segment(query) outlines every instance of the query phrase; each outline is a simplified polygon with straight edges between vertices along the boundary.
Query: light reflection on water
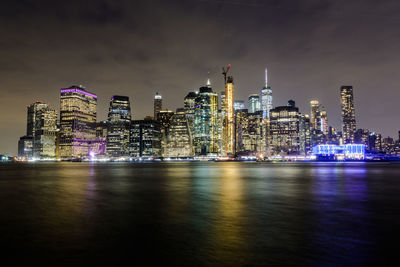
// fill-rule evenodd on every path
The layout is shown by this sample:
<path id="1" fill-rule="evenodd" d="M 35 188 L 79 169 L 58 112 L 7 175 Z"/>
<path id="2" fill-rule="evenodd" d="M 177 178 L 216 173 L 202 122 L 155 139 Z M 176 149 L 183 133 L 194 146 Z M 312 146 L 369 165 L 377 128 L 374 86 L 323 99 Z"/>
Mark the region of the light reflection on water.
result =
<path id="1" fill-rule="evenodd" d="M 129 255 L 149 263 L 231 265 L 302 264 L 369 264 L 388 259 L 389 250 L 381 250 L 382 246 L 399 233 L 393 222 L 398 220 L 400 193 L 398 182 L 399 165 L 381 164 L 347 164 L 325 163 L 303 164 L 294 163 L 282 164 L 247 163 L 183 162 L 179 163 L 137 164 L 123 163 L 107 164 L 85 163 L 71 163 L 0 165 L 2 176 L 0 181 L 2 245 L 25 254 L 21 261 L 41 262 L 45 259 L 51 264 L 63 262 L 71 264 L 93 262 L 93 256 L 98 262 L 114 264 L 131 259 Z M 150 258 L 144 256 L 150 252 L 155 256 Z"/>

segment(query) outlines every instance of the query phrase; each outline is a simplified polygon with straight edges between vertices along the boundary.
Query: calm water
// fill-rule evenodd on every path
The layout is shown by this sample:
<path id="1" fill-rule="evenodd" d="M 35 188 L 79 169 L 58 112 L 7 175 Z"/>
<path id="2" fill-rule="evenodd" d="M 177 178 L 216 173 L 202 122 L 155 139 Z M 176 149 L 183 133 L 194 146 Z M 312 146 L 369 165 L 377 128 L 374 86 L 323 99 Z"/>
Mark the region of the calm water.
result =
<path id="1" fill-rule="evenodd" d="M 335 264 L 378 265 L 398 258 L 400 210 L 400 165 L 383 163 L 290 163 L 284 164 L 262 163 L 230 163 L 199 162 L 195 163 L 109 163 L 105 164 L 75 163 L 0 164 L 0 243 L 2 247 L 2 263 L 27 264 L 103 265 L 136 264 L 144 261 L 148 264 L 203 265 L 321 265 Z"/>

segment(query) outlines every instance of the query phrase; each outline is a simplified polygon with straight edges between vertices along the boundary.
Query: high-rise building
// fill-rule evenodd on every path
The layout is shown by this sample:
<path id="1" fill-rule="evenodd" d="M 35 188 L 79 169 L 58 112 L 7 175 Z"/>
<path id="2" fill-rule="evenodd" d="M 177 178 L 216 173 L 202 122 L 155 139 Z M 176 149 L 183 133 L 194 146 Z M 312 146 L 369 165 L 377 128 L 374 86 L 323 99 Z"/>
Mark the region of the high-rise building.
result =
<path id="1" fill-rule="evenodd" d="M 342 121 L 342 130 L 343 140 L 344 144 L 353 143 L 354 143 L 354 137 L 356 130 L 356 124 L 354 104 L 353 91 L 353 87 L 351 86 L 341 86 L 340 90 L 341 94 Z"/>
<path id="2" fill-rule="evenodd" d="M 36 101 L 27 107 L 27 129 L 26 136 L 29 136 L 34 137 L 35 133 L 35 127 L 36 115 L 38 111 L 44 108 L 47 108 L 48 106 L 47 104 L 39 101 Z"/>
<path id="3" fill-rule="evenodd" d="M 166 156 L 167 142 L 167 132 L 170 125 L 171 119 L 174 113 L 173 111 L 169 110 L 161 110 L 157 115 L 157 121 L 160 123 L 161 127 L 162 140 L 161 141 L 161 152 L 162 156 Z"/>
<path id="4" fill-rule="evenodd" d="M 234 109 L 235 111 L 245 109 L 245 105 L 243 100 L 235 100 L 234 103 Z"/>
<path id="5" fill-rule="evenodd" d="M 280 106 L 275 108 L 271 110 L 270 117 L 270 134 L 271 146 L 275 154 L 301 154 L 300 139 L 300 121 L 301 113 L 300 115 L 299 110 L 295 105 L 295 101 L 290 100 L 287 106 Z"/>
<path id="6" fill-rule="evenodd" d="M 170 124 L 167 131 L 167 141 L 166 156 L 171 157 L 188 157 L 192 156 L 192 150 L 191 145 L 192 143 L 190 139 L 189 125 L 185 113 L 185 109 L 178 108 L 176 111 L 172 117 L 171 116 Z"/>
<path id="7" fill-rule="evenodd" d="M 264 112 L 260 111 L 253 113 L 249 113 L 247 109 L 236 110 L 236 152 L 242 154 L 250 154 L 255 155 L 261 152 L 264 152 L 265 148 L 266 134 L 264 125 L 262 117 Z"/>
<path id="8" fill-rule="evenodd" d="M 268 84 L 268 76 L 267 67 L 265 70 L 265 86 L 262 88 L 261 93 L 261 108 L 263 112 L 263 119 L 270 118 L 270 111 L 273 107 L 273 101 L 272 90 L 270 86 Z"/>
<path id="9" fill-rule="evenodd" d="M 310 154 L 312 150 L 312 139 L 311 132 L 310 119 L 309 115 L 305 114 L 307 115 L 300 115 L 299 128 L 299 133 L 300 149 L 300 153 L 306 155 Z"/>
<path id="10" fill-rule="evenodd" d="M 21 136 L 18 142 L 18 157 L 22 158 L 29 159 L 33 158 L 33 137 L 31 136 Z"/>
<path id="11" fill-rule="evenodd" d="M 154 118 L 157 118 L 157 113 L 161 111 L 162 109 L 162 97 L 157 91 L 154 98 Z"/>
<path id="12" fill-rule="evenodd" d="M 37 110 L 35 116 L 35 121 L 33 143 L 33 154 L 35 158 L 55 158 L 56 154 L 56 143 L 57 121 L 57 112 L 53 109 L 48 107 Z"/>
<path id="13" fill-rule="evenodd" d="M 107 127 L 107 147 L 106 152 L 108 156 L 115 157 L 124 157 L 129 155 L 129 139 L 131 116 L 131 111 L 129 97 L 124 96 L 115 95 L 111 97 L 110 102 L 108 117 Z"/>
<path id="14" fill-rule="evenodd" d="M 96 117 L 97 95 L 87 92 L 83 87 L 75 86 L 68 87 L 70 88 L 61 89 L 60 108 L 60 158 L 67 159 L 87 157 L 90 150 L 90 143 L 96 136 Z"/>
<path id="15" fill-rule="evenodd" d="M 260 101 L 259 96 L 258 94 L 253 94 L 249 96 L 248 101 L 248 112 L 250 113 L 254 113 L 260 110 L 261 109 L 260 105 Z"/>
<path id="16" fill-rule="evenodd" d="M 328 129 L 329 131 L 328 125 L 327 114 L 326 110 L 324 106 L 320 105 L 319 101 L 315 100 L 311 100 L 313 101 L 310 101 L 311 110 L 310 114 L 311 130 L 315 130 L 320 132 L 321 134 L 326 135 L 328 134 Z"/>
<path id="17" fill-rule="evenodd" d="M 190 140 L 193 141 L 194 128 L 195 112 L 195 101 L 198 94 L 199 93 L 193 92 L 191 92 L 187 94 L 187 95 L 184 99 L 184 111 L 185 109 L 186 118 L 188 123 L 190 136 Z M 193 149 L 193 144 L 191 146 Z"/>
<path id="18" fill-rule="evenodd" d="M 135 157 L 161 157 L 161 140 L 162 142 L 161 124 L 157 121 L 150 118 L 146 118 L 143 120 L 135 120 L 131 121 L 130 128 L 130 156 Z"/>
<path id="19" fill-rule="evenodd" d="M 199 88 L 199 92 L 195 100 L 195 118 L 194 123 L 193 142 L 194 150 L 196 155 L 200 155 L 217 154 L 219 149 L 218 142 L 217 118 L 218 114 L 218 95 L 212 91 L 211 85 Z"/>
<path id="20" fill-rule="evenodd" d="M 234 89 L 233 76 L 228 76 L 225 86 L 225 99 L 224 104 L 225 112 L 224 133 L 225 153 L 228 155 L 235 155 L 235 130 L 234 107 Z"/>

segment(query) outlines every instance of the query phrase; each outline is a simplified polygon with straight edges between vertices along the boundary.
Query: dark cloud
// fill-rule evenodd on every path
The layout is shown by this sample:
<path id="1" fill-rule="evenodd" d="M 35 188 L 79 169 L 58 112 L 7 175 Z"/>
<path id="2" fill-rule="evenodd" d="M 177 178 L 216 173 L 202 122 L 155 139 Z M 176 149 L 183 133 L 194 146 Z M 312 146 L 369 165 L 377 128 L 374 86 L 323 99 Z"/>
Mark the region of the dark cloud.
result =
<path id="1" fill-rule="evenodd" d="M 397 1 L 291 0 L 262 0 L 113 1 L 109 0 L 91 1 L 0 1 L 0 113 L 1 127 L 0 152 L 16 153 L 17 139 L 25 132 L 26 106 L 35 100 L 47 101 L 55 108 L 59 108 L 59 89 L 74 84 L 81 84 L 99 95 L 98 119 L 105 119 L 109 97 L 114 94 L 125 94 L 131 98 L 134 118 L 139 118 L 152 113 L 153 94 L 158 90 L 163 95 L 165 107 L 172 109 L 182 106 L 184 97 L 189 90 L 195 90 L 204 84 L 210 70 L 214 91 L 223 91 L 221 67 L 231 62 L 236 88 L 236 99 L 246 99 L 249 94 L 259 92 L 263 84 L 264 67 L 268 66 L 274 95 L 274 105 L 284 105 L 288 99 L 295 99 L 303 113 L 309 113 L 309 100 L 318 99 L 327 107 L 329 123 L 340 128 L 339 86 L 343 84 L 352 84 L 355 90 L 357 126 L 381 132 L 385 135 L 395 135 L 399 127 L 397 112 L 397 100 L 400 95 L 397 84 L 400 59 L 398 52 L 400 20 L 398 16 L 400 5 Z"/>

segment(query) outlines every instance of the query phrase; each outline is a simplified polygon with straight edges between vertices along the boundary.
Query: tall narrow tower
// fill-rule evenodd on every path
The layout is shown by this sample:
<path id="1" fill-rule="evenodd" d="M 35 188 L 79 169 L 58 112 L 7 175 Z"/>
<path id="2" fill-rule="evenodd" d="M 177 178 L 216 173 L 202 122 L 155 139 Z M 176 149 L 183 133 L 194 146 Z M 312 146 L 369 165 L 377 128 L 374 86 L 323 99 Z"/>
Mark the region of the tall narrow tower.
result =
<path id="1" fill-rule="evenodd" d="M 341 94 L 342 119 L 342 130 L 343 140 L 344 144 L 350 143 L 354 143 L 354 137 L 356 130 L 355 110 L 354 105 L 353 91 L 353 87 L 351 86 L 341 86 L 340 90 Z"/>
<path id="2" fill-rule="evenodd" d="M 232 76 L 228 76 L 226 81 L 225 88 L 225 120 L 224 129 L 225 149 L 225 153 L 229 155 L 230 153 L 231 155 L 235 154 L 235 135 L 234 112 L 234 89 L 233 78 Z"/>
<path id="3" fill-rule="evenodd" d="M 154 118 L 157 118 L 157 113 L 159 113 L 162 109 L 162 97 L 157 91 L 154 98 Z"/>
<path id="4" fill-rule="evenodd" d="M 270 116 L 270 111 L 273 107 L 272 101 L 273 101 L 272 93 L 272 89 L 271 88 L 268 84 L 268 72 L 266 67 L 265 72 L 265 86 L 262 88 L 261 93 L 261 108 L 263 112 L 263 119 L 271 117 Z"/>

